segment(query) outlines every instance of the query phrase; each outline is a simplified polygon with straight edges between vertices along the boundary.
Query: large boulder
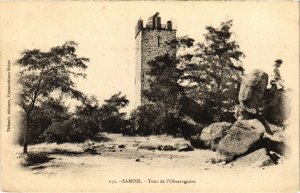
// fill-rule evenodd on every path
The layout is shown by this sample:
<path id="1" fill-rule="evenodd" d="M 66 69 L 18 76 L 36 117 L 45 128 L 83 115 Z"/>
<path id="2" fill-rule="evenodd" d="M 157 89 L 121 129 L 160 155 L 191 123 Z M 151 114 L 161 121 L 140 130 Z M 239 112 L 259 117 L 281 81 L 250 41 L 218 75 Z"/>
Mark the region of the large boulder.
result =
<path id="1" fill-rule="evenodd" d="M 280 125 L 284 125 L 285 121 L 288 119 L 291 112 L 291 92 L 288 90 L 280 90 L 271 88 L 267 90 L 266 95 L 265 102 L 265 106 L 263 111 L 263 115 L 266 119 L 269 122 L 273 124 Z"/>
<path id="2" fill-rule="evenodd" d="M 247 167 L 262 167 L 272 165 L 275 163 L 273 161 L 268 154 L 266 149 L 264 148 L 262 148 L 244 156 L 244 157 L 239 158 L 235 161 L 233 163 L 234 166 Z"/>
<path id="3" fill-rule="evenodd" d="M 213 115 L 208 110 L 204 108 L 198 103 L 194 100 L 193 99 L 186 96 L 182 96 L 179 100 L 180 105 L 181 107 L 179 110 L 180 114 L 186 115 L 187 116 L 193 119 L 195 122 L 205 124 L 209 124 L 213 122 Z"/>
<path id="4" fill-rule="evenodd" d="M 273 134 L 274 135 L 271 135 L 267 133 L 264 134 L 263 143 L 263 147 L 265 147 L 268 151 L 272 151 L 277 153 L 283 156 L 288 157 L 290 154 L 291 149 L 286 143 L 287 139 L 286 132 L 284 129 L 284 127 L 281 127 L 270 124 L 270 129 L 272 130 Z"/>
<path id="5" fill-rule="evenodd" d="M 239 99 L 240 105 L 242 109 L 254 114 L 258 113 L 263 107 L 264 105 L 264 100 L 265 92 L 267 88 L 268 80 L 268 74 L 263 71 L 259 70 L 256 69 L 243 77 L 239 93 Z"/>
<path id="6" fill-rule="evenodd" d="M 186 139 L 190 139 L 191 137 L 192 136 L 198 134 L 196 133 L 201 133 L 201 131 L 204 127 L 203 125 L 194 121 L 193 119 L 186 115 L 181 115 L 181 120 L 180 124 L 181 132 L 184 138 Z"/>
<path id="7" fill-rule="evenodd" d="M 219 143 L 217 150 L 218 153 L 222 155 L 223 159 L 228 162 L 233 160 L 238 157 L 253 149 L 258 148 L 260 140 L 263 138 L 264 132 L 264 127 L 261 122 L 256 119 L 251 119 L 253 120 L 242 120 L 235 122 L 228 132 L 228 133 Z"/>
<path id="8" fill-rule="evenodd" d="M 219 123 L 214 123 L 209 126 L 204 128 L 201 133 L 200 137 L 200 141 L 202 142 L 205 147 L 214 150 L 216 150 L 218 146 L 220 140 L 228 133 L 229 129 L 232 125 L 232 123 L 224 122 L 217 122 Z"/>

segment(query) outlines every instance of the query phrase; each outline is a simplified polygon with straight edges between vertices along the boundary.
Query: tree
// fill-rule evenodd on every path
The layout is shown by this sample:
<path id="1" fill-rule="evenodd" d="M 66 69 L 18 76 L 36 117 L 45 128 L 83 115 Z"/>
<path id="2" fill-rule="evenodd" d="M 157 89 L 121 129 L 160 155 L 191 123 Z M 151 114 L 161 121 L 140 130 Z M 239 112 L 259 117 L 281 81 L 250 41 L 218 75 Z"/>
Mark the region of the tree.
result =
<path id="1" fill-rule="evenodd" d="M 150 81 L 149 88 L 146 92 L 146 97 L 149 101 L 163 105 L 165 109 L 171 110 L 175 110 L 178 105 L 177 104 L 178 99 L 179 95 L 183 92 L 183 88 L 178 82 L 182 74 L 181 70 L 177 68 L 177 64 L 176 59 L 168 54 L 164 54 L 166 55 L 156 57 L 155 59 L 149 62 L 150 70 L 148 74 L 153 78 Z"/>
<path id="2" fill-rule="evenodd" d="M 123 97 L 121 92 L 118 93 L 113 95 L 109 98 L 110 99 L 105 100 L 105 104 L 102 105 L 99 110 L 99 113 L 101 125 L 105 131 L 117 133 L 121 132 L 121 130 L 127 125 L 125 125 L 127 121 L 125 120 L 126 114 L 127 113 L 121 112 L 119 111 L 125 107 L 130 103 L 124 94 Z"/>
<path id="3" fill-rule="evenodd" d="M 161 108 L 154 104 L 146 104 L 141 106 L 140 106 L 133 110 L 130 115 L 130 123 L 129 127 L 125 130 L 124 129 L 123 134 L 134 135 L 138 134 L 139 135 L 145 136 L 153 134 L 163 134 L 163 122 Z"/>
<path id="4" fill-rule="evenodd" d="M 140 124 L 138 127 L 143 127 L 148 119 L 146 115 L 144 117 L 145 111 L 155 112 L 149 115 L 153 122 L 148 128 L 154 131 L 147 131 L 147 133 L 166 133 L 170 134 L 175 135 L 180 133 L 178 126 L 180 120 L 179 116 L 180 102 L 180 98 L 184 95 L 184 90 L 182 84 L 182 76 L 184 75 L 184 71 L 181 65 L 182 61 L 185 57 L 189 57 L 189 54 L 183 54 L 179 57 L 176 57 L 176 55 L 171 55 L 167 53 L 167 54 L 162 55 L 155 58 L 148 63 L 150 69 L 147 73 L 151 78 L 149 81 L 149 88 L 145 92 L 146 98 L 154 105 L 149 105 L 138 109 L 137 115 L 141 114 L 138 119 L 145 119 L 145 121 L 135 121 Z M 177 38 L 169 42 L 172 48 L 176 50 L 176 52 L 184 51 L 185 49 L 193 46 L 194 40 L 187 36 Z M 160 109 L 161 113 L 155 115 L 156 109 Z M 141 129 L 146 130 L 143 128 L 139 128 Z"/>
<path id="5" fill-rule="evenodd" d="M 82 104 L 78 105 L 75 110 L 74 115 L 67 120 L 58 121 L 54 122 L 47 128 L 43 134 L 44 139 L 48 142 L 65 143 L 65 142 L 74 143 L 79 143 L 83 142 L 88 139 L 94 140 L 98 140 L 98 134 L 101 128 L 99 112 L 100 107 L 97 98 L 94 96 L 89 97 L 85 96 L 81 100 Z"/>
<path id="6" fill-rule="evenodd" d="M 82 104 L 78 106 L 76 106 L 75 115 L 74 119 L 75 127 L 79 128 L 84 129 L 86 134 L 87 138 L 92 138 L 97 135 L 97 134 L 101 129 L 101 118 L 99 102 L 95 96 L 90 96 L 92 97 L 86 97 L 82 100 Z"/>
<path id="7" fill-rule="evenodd" d="M 199 43 L 195 46 L 196 50 L 186 62 L 184 79 L 188 81 L 189 84 L 185 88 L 187 94 L 198 101 L 207 109 L 215 115 L 214 121 L 219 121 L 223 119 L 223 115 L 233 111 L 234 107 L 238 104 L 238 94 L 241 80 L 244 70 L 241 64 L 241 60 L 244 56 L 243 52 L 240 51 L 238 43 L 232 39 L 232 33 L 230 30 L 232 26 L 232 20 L 227 20 L 229 21 L 222 22 L 220 27 L 216 28 L 211 26 L 206 26 L 207 33 L 203 35 L 205 39 L 203 43 Z"/>
<path id="8" fill-rule="evenodd" d="M 37 49 L 29 50 L 23 50 L 21 58 L 17 60 L 17 63 L 20 67 L 19 78 L 18 82 L 21 87 L 20 92 L 20 99 L 19 104 L 26 114 L 26 125 L 24 135 L 23 152 L 27 154 L 28 138 L 28 130 L 29 132 L 32 117 L 32 113 L 39 104 L 53 92 L 58 91 L 62 95 L 67 95 L 78 99 L 83 96 L 82 92 L 78 91 L 75 86 L 76 86 L 71 77 L 84 77 L 87 75 L 79 71 L 87 68 L 86 64 L 89 60 L 88 58 L 78 57 L 76 53 L 77 43 L 70 41 L 60 46 L 53 47 L 47 53 Z"/>
<path id="9" fill-rule="evenodd" d="M 178 111 L 179 107 L 179 99 L 184 93 L 183 87 L 181 84 L 181 77 L 183 76 L 184 72 L 180 65 L 182 58 L 186 57 L 190 54 L 183 54 L 180 58 L 172 55 L 166 54 L 165 55 L 159 56 L 149 62 L 150 69 L 148 73 L 152 78 L 149 81 L 149 89 L 145 93 L 146 97 L 149 101 L 157 104 L 163 107 L 166 111 L 170 111 L 174 112 Z M 183 49 L 188 48 L 193 46 L 194 40 L 187 36 L 177 38 L 169 42 L 172 48 L 176 49 L 177 52 Z"/>

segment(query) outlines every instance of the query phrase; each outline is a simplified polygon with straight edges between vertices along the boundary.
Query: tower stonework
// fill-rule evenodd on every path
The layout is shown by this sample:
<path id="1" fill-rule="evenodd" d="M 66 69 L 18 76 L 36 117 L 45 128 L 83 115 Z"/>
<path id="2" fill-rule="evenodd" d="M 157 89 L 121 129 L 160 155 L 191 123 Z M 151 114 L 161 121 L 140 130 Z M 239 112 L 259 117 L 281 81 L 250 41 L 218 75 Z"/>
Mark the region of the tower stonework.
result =
<path id="1" fill-rule="evenodd" d="M 167 53 L 172 56 L 176 56 L 176 48 L 171 47 L 169 43 L 172 39 L 173 41 L 176 37 L 176 31 L 172 27 L 172 22 L 168 20 L 165 25 L 161 23 L 161 19 L 159 16 L 159 12 L 148 18 L 147 26 L 143 26 L 143 20 L 139 19 L 136 28 L 135 37 L 136 45 L 136 49 L 135 86 L 135 107 L 142 105 L 149 103 L 148 102 L 144 95 L 145 91 L 149 88 L 149 80 L 152 78 L 147 74 L 150 68 L 148 63 L 156 57 L 161 56 Z"/>

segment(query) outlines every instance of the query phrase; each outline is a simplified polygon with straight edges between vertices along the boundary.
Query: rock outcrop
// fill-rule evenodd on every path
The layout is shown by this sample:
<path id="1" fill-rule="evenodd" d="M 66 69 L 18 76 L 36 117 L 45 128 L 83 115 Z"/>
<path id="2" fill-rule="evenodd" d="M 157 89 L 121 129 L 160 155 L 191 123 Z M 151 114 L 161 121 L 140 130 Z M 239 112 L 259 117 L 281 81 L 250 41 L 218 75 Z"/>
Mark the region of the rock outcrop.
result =
<path id="1" fill-rule="evenodd" d="M 267 150 L 263 148 L 258 150 L 257 150 L 249 154 L 244 156 L 244 157 L 239 158 L 235 161 L 233 163 L 234 166 L 247 167 L 262 167 L 272 165 L 275 163 L 273 161 L 268 154 Z"/>
<path id="2" fill-rule="evenodd" d="M 213 116 L 209 111 L 204 108 L 198 103 L 194 100 L 186 96 L 182 96 L 179 101 L 181 107 L 179 111 L 181 115 L 182 114 L 185 115 L 191 118 L 196 122 L 198 123 L 209 124 L 213 122 Z"/>
<path id="3" fill-rule="evenodd" d="M 257 145 L 262 138 L 264 133 L 264 127 L 258 120 L 254 119 L 252 120 L 243 120 L 235 122 L 233 126 L 229 129 L 228 133 L 219 143 L 217 151 L 220 154 L 224 157 L 224 161 L 229 162 L 240 156 L 241 156 L 251 150 L 255 149 Z"/>
<path id="4" fill-rule="evenodd" d="M 234 124 L 226 122 L 222 122 L 214 123 L 204 128 L 199 132 L 191 137 L 191 143 L 194 147 L 203 148 L 207 148 L 218 151 L 218 161 L 232 162 L 235 165 L 240 166 L 261 167 L 269 165 L 276 164 L 281 157 L 284 156 L 289 147 L 285 144 L 284 127 L 284 122 L 290 114 L 289 100 L 289 90 L 279 90 L 272 88 L 268 89 L 268 74 L 260 70 L 255 70 L 243 77 L 239 93 L 239 106 L 236 115 L 237 120 Z"/>
<path id="5" fill-rule="evenodd" d="M 232 123 L 224 122 L 217 122 L 219 123 L 214 123 L 209 126 L 204 128 L 202 131 L 200 136 L 200 140 L 206 148 L 208 148 L 212 150 L 216 150 L 218 146 L 220 140 L 228 133 L 229 129 L 232 125 Z"/>
<path id="6" fill-rule="evenodd" d="M 260 116 L 263 118 L 262 122 L 267 121 L 272 124 L 283 125 L 288 118 L 291 112 L 290 102 L 291 102 L 290 91 L 289 89 L 285 90 L 280 89 L 272 88 L 267 89 L 268 79 L 268 75 L 264 72 L 260 70 L 255 70 L 243 77 L 239 93 L 239 100 L 240 104 L 239 108 L 241 109 L 239 114 L 242 119 L 255 118 L 259 118 L 255 116 Z M 262 124 L 266 126 L 266 122 Z"/>
<path id="7" fill-rule="evenodd" d="M 283 125 L 288 118 L 291 112 L 291 100 L 290 91 L 288 90 L 284 90 L 272 89 L 272 88 L 267 90 L 265 99 L 265 103 L 263 111 L 263 115 L 266 119 L 269 122 L 273 124 L 279 125 Z"/>
<path id="8" fill-rule="evenodd" d="M 186 115 L 181 115 L 181 120 L 180 125 L 182 134 L 185 139 L 189 139 L 192 135 L 196 135 L 197 133 L 201 133 L 201 131 L 204 127 L 203 125 L 194 121 L 193 119 Z"/>
<path id="9" fill-rule="evenodd" d="M 257 69 L 243 77 L 242 82 L 240 87 L 239 96 L 240 107 L 244 110 L 253 114 L 256 114 L 263 108 L 264 104 L 264 100 L 265 94 L 267 88 L 268 80 L 268 74 L 260 70 L 257 70 Z"/>

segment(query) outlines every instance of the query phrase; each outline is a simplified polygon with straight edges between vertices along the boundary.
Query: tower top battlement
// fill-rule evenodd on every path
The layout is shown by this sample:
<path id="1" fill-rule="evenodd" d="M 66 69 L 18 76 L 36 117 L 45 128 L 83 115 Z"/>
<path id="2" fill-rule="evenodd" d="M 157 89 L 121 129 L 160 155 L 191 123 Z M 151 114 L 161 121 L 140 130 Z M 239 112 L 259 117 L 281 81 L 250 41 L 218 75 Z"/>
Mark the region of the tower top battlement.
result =
<path id="1" fill-rule="evenodd" d="M 168 30 L 173 31 L 174 29 L 172 27 L 172 21 L 167 21 L 166 24 L 161 24 L 161 17 L 159 17 L 159 12 L 156 12 L 153 16 L 149 17 L 145 27 L 144 27 L 142 19 L 139 19 L 136 26 L 135 37 L 138 35 L 141 30 L 145 29 L 149 30 L 153 29 L 164 30 Z"/>

